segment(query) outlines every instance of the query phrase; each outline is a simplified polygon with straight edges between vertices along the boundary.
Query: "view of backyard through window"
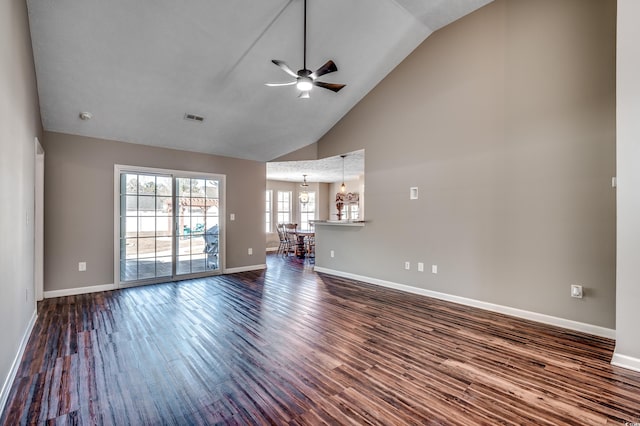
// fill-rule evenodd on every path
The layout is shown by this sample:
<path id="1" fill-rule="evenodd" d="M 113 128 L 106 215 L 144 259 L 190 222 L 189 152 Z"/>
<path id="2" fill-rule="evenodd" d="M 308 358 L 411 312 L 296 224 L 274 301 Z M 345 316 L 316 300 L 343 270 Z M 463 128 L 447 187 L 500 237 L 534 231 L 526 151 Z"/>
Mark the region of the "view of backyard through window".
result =
<path id="1" fill-rule="evenodd" d="M 120 177 L 120 282 L 130 282 L 182 275 L 196 274 L 219 269 L 219 181 L 210 179 L 186 177 L 177 177 L 158 174 L 123 172 Z"/>

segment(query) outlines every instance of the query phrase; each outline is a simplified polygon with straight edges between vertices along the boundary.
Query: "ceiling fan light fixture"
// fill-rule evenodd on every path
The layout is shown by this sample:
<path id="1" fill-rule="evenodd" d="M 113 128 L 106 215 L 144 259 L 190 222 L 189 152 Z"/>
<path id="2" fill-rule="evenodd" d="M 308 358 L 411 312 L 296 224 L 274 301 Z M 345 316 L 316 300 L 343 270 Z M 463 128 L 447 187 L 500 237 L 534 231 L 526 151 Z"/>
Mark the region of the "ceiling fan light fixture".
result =
<path id="1" fill-rule="evenodd" d="M 310 94 L 309 91 L 302 91 L 298 97 L 302 99 L 308 99 L 310 98 Z"/>
<path id="2" fill-rule="evenodd" d="M 308 92 L 312 89 L 313 85 L 312 79 L 309 77 L 299 77 L 296 85 L 297 89 L 303 92 Z"/>

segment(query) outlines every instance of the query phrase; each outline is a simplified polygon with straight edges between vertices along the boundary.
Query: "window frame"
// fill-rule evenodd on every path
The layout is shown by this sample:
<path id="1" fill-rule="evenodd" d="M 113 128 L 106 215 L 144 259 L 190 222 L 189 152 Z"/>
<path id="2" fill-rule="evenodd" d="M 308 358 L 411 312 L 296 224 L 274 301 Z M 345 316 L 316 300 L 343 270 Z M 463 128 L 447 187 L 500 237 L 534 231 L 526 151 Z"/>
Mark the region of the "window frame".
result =
<path id="1" fill-rule="evenodd" d="M 276 224 L 280 224 L 291 223 L 292 215 L 292 191 L 279 190 L 277 191 L 276 208 Z M 287 219 L 283 220 L 286 214 Z M 285 194 L 288 197 L 284 197 Z M 282 198 L 288 198 L 285 200 Z M 286 209 L 284 208 L 286 204 Z"/>
<path id="2" fill-rule="evenodd" d="M 268 188 L 265 192 L 265 233 L 273 233 L 273 190 Z"/>

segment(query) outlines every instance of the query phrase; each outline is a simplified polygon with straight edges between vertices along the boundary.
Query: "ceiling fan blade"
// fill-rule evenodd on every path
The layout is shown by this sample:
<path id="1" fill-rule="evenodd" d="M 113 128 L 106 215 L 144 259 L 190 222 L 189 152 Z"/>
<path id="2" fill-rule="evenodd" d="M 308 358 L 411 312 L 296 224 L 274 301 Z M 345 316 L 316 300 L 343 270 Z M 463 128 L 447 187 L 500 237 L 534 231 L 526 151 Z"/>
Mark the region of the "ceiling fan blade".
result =
<path id="1" fill-rule="evenodd" d="M 285 86 L 294 85 L 298 82 L 296 81 L 291 81 L 293 82 L 281 83 L 265 83 L 266 86 L 273 87 Z"/>
<path id="2" fill-rule="evenodd" d="M 341 90 L 342 88 L 346 86 L 347 85 L 343 84 L 328 83 L 317 81 L 315 81 L 312 83 L 316 86 L 327 89 L 337 92 Z"/>
<path id="3" fill-rule="evenodd" d="M 311 75 L 311 79 L 315 79 L 323 75 L 334 72 L 338 70 L 336 64 L 331 60 L 329 60 L 323 65 L 314 72 Z"/>
<path id="4" fill-rule="evenodd" d="M 291 70 L 287 64 L 283 61 L 274 59 L 272 62 L 279 67 L 288 74 L 296 78 L 299 76 Z"/>

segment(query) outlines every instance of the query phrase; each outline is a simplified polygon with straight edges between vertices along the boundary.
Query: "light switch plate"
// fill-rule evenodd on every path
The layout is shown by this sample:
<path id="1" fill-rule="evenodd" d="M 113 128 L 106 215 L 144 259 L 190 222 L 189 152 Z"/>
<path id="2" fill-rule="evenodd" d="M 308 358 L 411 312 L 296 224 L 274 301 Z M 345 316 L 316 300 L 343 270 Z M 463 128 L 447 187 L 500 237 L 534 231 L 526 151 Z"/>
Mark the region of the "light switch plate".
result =
<path id="1" fill-rule="evenodd" d="M 235 221 L 235 215 L 236 214 L 232 213 L 230 215 L 230 221 Z"/>
<path id="2" fill-rule="evenodd" d="M 419 195 L 418 191 L 418 187 L 411 187 L 410 190 L 410 199 L 413 200 L 417 200 Z"/>
<path id="3" fill-rule="evenodd" d="M 578 298 L 582 298 L 583 296 L 583 287 L 580 285 L 571 285 L 571 297 Z"/>

